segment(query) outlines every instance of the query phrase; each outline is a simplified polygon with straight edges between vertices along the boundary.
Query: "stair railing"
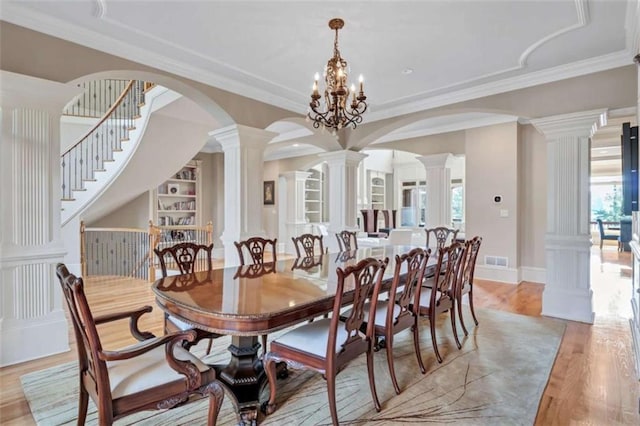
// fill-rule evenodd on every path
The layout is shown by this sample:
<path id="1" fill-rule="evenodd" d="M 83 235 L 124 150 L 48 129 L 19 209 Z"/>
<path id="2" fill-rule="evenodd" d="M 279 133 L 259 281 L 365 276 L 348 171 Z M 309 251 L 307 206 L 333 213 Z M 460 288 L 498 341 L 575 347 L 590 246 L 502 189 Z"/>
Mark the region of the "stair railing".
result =
<path id="1" fill-rule="evenodd" d="M 73 191 L 84 189 L 84 182 L 93 180 L 95 171 L 104 170 L 104 164 L 108 161 L 113 161 L 113 153 L 121 150 L 121 142 L 128 140 L 129 131 L 135 128 L 135 119 L 140 116 L 139 107 L 144 104 L 144 81 L 129 81 L 120 95 L 93 128 L 86 133 L 82 138 L 63 153 L 61 157 L 62 196 L 63 200 L 73 200 Z M 100 106 L 88 106 L 85 113 L 101 109 Z M 110 102 L 107 96 L 105 101 Z"/>
<path id="2" fill-rule="evenodd" d="M 213 226 L 211 221 L 204 227 L 192 226 L 156 226 L 150 220 L 148 229 L 134 228 L 110 228 L 86 227 L 83 221 L 80 225 L 80 255 L 82 275 L 86 277 L 99 275 L 106 276 L 121 276 L 138 278 L 152 282 L 156 280 L 159 263 L 154 252 L 154 248 L 162 248 L 182 242 L 191 242 L 208 245 L 213 243 Z M 202 270 L 205 266 L 205 259 L 197 259 L 195 270 Z"/>

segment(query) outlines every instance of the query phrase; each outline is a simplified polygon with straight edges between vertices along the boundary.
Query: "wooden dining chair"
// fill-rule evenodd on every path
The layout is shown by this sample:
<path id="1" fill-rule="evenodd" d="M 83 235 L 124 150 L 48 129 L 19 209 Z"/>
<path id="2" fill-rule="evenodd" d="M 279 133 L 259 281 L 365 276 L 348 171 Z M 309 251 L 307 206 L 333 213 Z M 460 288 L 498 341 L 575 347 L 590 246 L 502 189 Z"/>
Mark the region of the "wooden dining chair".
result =
<path id="1" fill-rule="evenodd" d="M 201 270 L 212 271 L 212 254 L 213 244 L 209 245 L 201 245 L 189 242 L 183 242 L 161 249 L 156 248 L 154 251 L 159 260 L 161 269 L 162 277 L 165 278 L 170 275 L 170 267 L 176 268 L 179 275 L 189 274 Z M 164 315 L 164 327 L 165 333 L 195 329 L 197 333 L 196 343 L 202 339 L 206 338 L 210 339 L 206 353 L 209 354 L 211 350 L 213 339 L 220 337 L 222 335 L 195 328 L 194 326 L 166 313 Z"/>
<path id="2" fill-rule="evenodd" d="M 315 235 L 308 233 L 307 234 L 303 234 L 297 237 L 292 237 L 292 240 L 295 247 L 297 256 L 298 258 L 307 257 L 313 257 L 317 255 L 321 255 L 325 253 L 323 242 L 323 237 L 320 235 Z"/>
<path id="3" fill-rule="evenodd" d="M 397 394 L 401 394 L 397 380 L 394 366 L 393 343 L 394 335 L 411 327 L 413 333 L 414 347 L 419 367 L 423 375 L 426 373 L 419 345 L 420 338 L 419 333 L 419 306 L 421 287 L 424 277 L 425 270 L 431 251 L 420 248 L 414 248 L 408 253 L 395 256 L 395 270 L 387 300 L 378 301 L 373 322 L 376 341 L 375 350 L 385 346 L 386 350 L 388 367 L 394 388 Z M 365 315 L 363 329 L 369 324 L 369 301 L 363 311 Z M 349 310 L 341 315 L 348 316 Z"/>
<path id="4" fill-rule="evenodd" d="M 462 299 L 465 294 L 468 294 L 469 305 L 472 316 L 476 326 L 479 324 L 475 313 L 473 302 L 473 284 L 475 268 L 478 254 L 482 241 L 481 237 L 477 236 L 465 243 L 465 250 L 464 259 L 462 263 L 462 272 L 459 277 L 458 283 L 456 287 L 456 302 L 458 311 L 458 315 L 465 335 L 469 335 L 465 325 L 462 313 Z"/>
<path id="5" fill-rule="evenodd" d="M 439 250 L 452 243 L 456 241 L 457 233 L 458 235 L 459 230 L 445 227 L 436 227 L 434 228 L 426 229 L 426 247 L 430 248 L 434 248 Z"/>
<path id="6" fill-rule="evenodd" d="M 453 333 L 457 347 L 460 349 L 461 345 L 458 338 L 455 322 L 455 296 L 454 292 L 457 279 L 460 271 L 460 267 L 464 252 L 464 247 L 460 242 L 455 242 L 450 245 L 438 251 L 438 262 L 435 271 L 445 271 L 442 273 L 437 273 L 424 284 L 420 292 L 419 315 L 429 318 L 430 329 L 432 340 L 433 348 L 439 363 L 443 362 L 439 352 L 436 337 L 436 317 L 440 314 L 449 311 Z"/>
<path id="7" fill-rule="evenodd" d="M 77 425 L 84 425 L 87 414 L 89 396 L 94 402 L 98 411 L 98 424 L 110 425 L 117 419 L 139 411 L 172 408 L 188 401 L 193 394 L 209 397 L 208 425 L 215 425 L 224 396 L 224 392 L 214 370 L 184 348 L 182 344 L 193 342 L 196 337 L 195 331 L 189 330 L 157 337 L 150 333 L 139 331 L 138 320 L 143 314 L 153 311 L 149 305 L 136 310 L 94 317 L 85 296 L 83 280 L 70 273 L 64 264 L 58 264 L 56 269 L 75 334 L 79 368 L 79 402 Z M 121 319 L 129 319 L 131 334 L 140 342 L 117 351 L 104 350 L 96 326 Z"/>
<path id="8" fill-rule="evenodd" d="M 358 249 L 357 237 L 357 233 L 345 230 L 344 230 L 336 234 L 340 251 L 348 251 Z"/>
<path id="9" fill-rule="evenodd" d="M 273 413 L 276 408 L 276 362 L 285 362 L 289 367 L 313 370 L 322 374 L 327 381 L 328 401 L 333 424 L 338 426 L 338 420 L 335 395 L 336 375 L 345 368 L 350 361 L 366 353 L 370 389 L 376 411 L 381 410 L 375 387 L 373 358 L 374 324 L 370 323 L 365 333 L 360 331 L 363 323 L 365 302 L 370 301 L 369 316 L 375 315 L 377 301 L 383 274 L 388 262 L 372 258 L 366 258 L 355 265 L 337 269 L 338 280 L 331 318 L 321 319 L 298 327 L 284 334 L 271 342 L 269 351 L 264 358 L 270 390 L 270 396 L 266 406 L 267 415 Z M 344 303 L 351 300 L 353 297 L 353 307 L 346 321 L 341 320 L 340 311 Z"/>
<path id="10" fill-rule="evenodd" d="M 235 243 L 234 244 L 238 252 L 240 263 L 241 265 L 254 264 L 261 264 L 265 263 L 265 254 L 271 254 L 271 259 L 274 263 L 277 261 L 276 254 L 276 247 L 277 239 L 267 239 L 260 237 L 252 237 Z M 245 259 L 245 254 L 249 256 Z"/>
<path id="11" fill-rule="evenodd" d="M 260 237 L 251 237 L 251 238 L 234 243 L 237 249 L 241 266 L 252 265 L 260 265 L 265 266 L 266 263 L 271 263 L 275 266 L 277 261 L 276 248 L 277 239 L 267 239 Z M 263 357 L 267 350 L 267 334 L 261 336 L 263 351 Z M 271 262 L 265 262 L 265 255 L 270 253 L 272 260 Z M 248 258 L 245 258 L 245 253 L 248 254 Z"/>

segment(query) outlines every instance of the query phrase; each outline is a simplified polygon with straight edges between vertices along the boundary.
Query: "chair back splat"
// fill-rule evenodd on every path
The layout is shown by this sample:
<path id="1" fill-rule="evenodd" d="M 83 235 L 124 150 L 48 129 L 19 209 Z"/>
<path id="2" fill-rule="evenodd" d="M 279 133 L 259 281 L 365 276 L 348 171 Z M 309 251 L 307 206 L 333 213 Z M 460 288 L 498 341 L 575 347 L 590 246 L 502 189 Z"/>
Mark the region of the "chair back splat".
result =
<path id="1" fill-rule="evenodd" d="M 188 242 L 184 242 L 162 249 L 153 249 L 159 259 L 163 278 L 167 276 L 167 272 L 168 266 L 176 266 L 181 274 L 187 274 L 201 270 L 212 270 L 212 254 L 213 244 L 207 246 Z"/>
<path id="2" fill-rule="evenodd" d="M 345 230 L 336 234 L 337 239 L 340 251 L 348 251 L 358 249 L 357 236 L 356 232 L 353 232 Z"/>
<path id="3" fill-rule="evenodd" d="M 426 246 L 436 248 L 439 250 L 443 248 L 447 245 L 455 242 L 458 233 L 458 229 L 452 229 L 444 227 L 436 227 L 434 228 L 426 229 Z"/>
<path id="4" fill-rule="evenodd" d="M 297 237 L 292 237 L 292 240 L 295 247 L 298 258 L 305 257 L 312 257 L 324 254 L 323 237 L 320 235 L 314 235 L 309 233 L 307 234 L 303 234 Z"/>
<path id="5" fill-rule="evenodd" d="M 277 261 L 276 254 L 276 247 L 277 239 L 267 239 L 259 237 L 252 237 L 239 242 L 234 242 L 238 252 L 240 263 L 241 265 L 252 264 L 261 264 L 265 263 L 265 254 L 270 253 L 272 258 L 271 261 L 275 262 Z M 249 256 L 245 259 L 245 254 Z"/>

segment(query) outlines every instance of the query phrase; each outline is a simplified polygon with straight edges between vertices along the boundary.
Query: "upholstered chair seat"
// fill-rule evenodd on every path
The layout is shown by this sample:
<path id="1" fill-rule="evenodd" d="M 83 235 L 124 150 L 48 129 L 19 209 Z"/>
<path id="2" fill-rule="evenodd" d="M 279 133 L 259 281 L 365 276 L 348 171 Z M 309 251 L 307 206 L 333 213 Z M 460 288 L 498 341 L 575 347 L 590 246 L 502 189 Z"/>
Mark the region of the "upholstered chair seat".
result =
<path id="1" fill-rule="evenodd" d="M 119 398 L 176 381 L 184 381 L 184 376 L 170 367 L 166 361 L 165 346 L 159 346 L 139 356 L 129 359 L 106 362 L 113 399 Z M 175 346 L 172 353 L 176 359 L 193 363 L 201 373 L 206 372 L 210 368 L 198 358 L 180 346 Z M 128 351 L 144 347 L 147 342 L 143 341 L 121 349 L 123 351 Z"/>
<path id="2" fill-rule="evenodd" d="M 296 328 L 277 338 L 277 343 L 281 346 L 287 346 L 295 350 L 298 348 L 303 348 L 304 352 L 312 354 L 324 359 L 327 353 L 327 346 L 331 323 L 331 319 L 327 318 L 323 318 Z M 338 326 L 336 339 L 340 342 L 345 341 L 347 337 L 347 333 L 342 322 Z M 336 349 L 336 354 L 341 351 L 341 347 L 337 344 Z M 366 335 L 359 333 L 364 340 Z"/>

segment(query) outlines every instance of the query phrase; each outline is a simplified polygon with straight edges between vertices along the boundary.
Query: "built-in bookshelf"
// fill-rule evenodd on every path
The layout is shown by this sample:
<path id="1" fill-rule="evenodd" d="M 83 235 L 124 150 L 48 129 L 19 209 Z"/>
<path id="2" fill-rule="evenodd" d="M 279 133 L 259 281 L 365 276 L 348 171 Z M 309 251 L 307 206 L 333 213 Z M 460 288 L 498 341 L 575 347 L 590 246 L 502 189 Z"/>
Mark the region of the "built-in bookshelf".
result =
<path id="1" fill-rule="evenodd" d="M 321 169 L 313 168 L 308 171 L 312 174 L 305 180 L 305 216 L 308 223 L 319 223 L 325 221 L 325 216 L 324 190 L 324 174 Z"/>
<path id="2" fill-rule="evenodd" d="M 192 160 L 180 170 L 157 187 L 152 198 L 153 208 L 152 219 L 157 226 L 200 226 L 199 204 L 200 186 L 200 160 Z"/>
<path id="3" fill-rule="evenodd" d="M 385 208 L 385 174 L 381 172 L 370 171 L 369 188 L 369 197 L 371 204 L 371 209 L 384 210 Z"/>

